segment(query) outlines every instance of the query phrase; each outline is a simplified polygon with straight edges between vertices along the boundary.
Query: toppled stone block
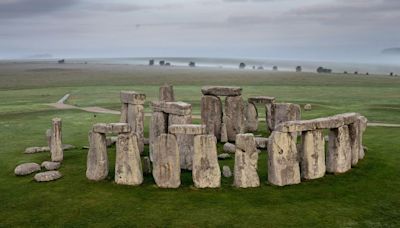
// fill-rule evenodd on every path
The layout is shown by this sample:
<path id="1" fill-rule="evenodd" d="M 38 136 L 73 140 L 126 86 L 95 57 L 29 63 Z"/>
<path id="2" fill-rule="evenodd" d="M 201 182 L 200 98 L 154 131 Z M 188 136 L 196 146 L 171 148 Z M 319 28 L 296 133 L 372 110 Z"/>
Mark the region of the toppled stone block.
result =
<path id="1" fill-rule="evenodd" d="M 236 153 L 236 145 L 228 142 L 224 144 L 223 149 L 224 152 L 233 154 Z"/>
<path id="2" fill-rule="evenodd" d="M 236 138 L 236 151 L 235 155 L 234 176 L 234 186 L 242 188 L 255 187 L 260 186 L 260 182 L 259 177 L 257 172 L 258 160 L 258 154 L 253 134 L 238 134 Z"/>
<path id="3" fill-rule="evenodd" d="M 162 112 L 170 114 L 179 115 L 191 115 L 192 109 L 191 104 L 190 104 L 183 102 L 171 102 L 157 101 L 153 101 L 152 103 L 151 101 L 151 106 L 154 112 Z"/>
<path id="4" fill-rule="evenodd" d="M 232 158 L 231 157 L 231 155 L 227 153 L 222 153 L 218 155 L 218 159 L 220 160 L 224 160 Z"/>
<path id="5" fill-rule="evenodd" d="M 38 173 L 34 176 L 34 179 L 38 182 L 47 182 L 56 180 L 62 177 L 62 174 L 58 171 L 48 171 L 44 172 Z"/>
<path id="6" fill-rule="evenodd" d="M 146 95 L 141 93 L 138 93 L 134 91 L 121 91 L 120 93 L 120 97 L 121 103 L 137 105 L 142 105 L 144 104 L 146 99 Z"/>
<path id="7" fill-rule="evenodd" d="M 222 173 L 224 177 L 229 178 L 233 175 L 232 174 L 231 170 L 229 166 L 223 166 L 223 168 Z"/>
<path id="8" fill-rule="evenodd" d="M 242 132 L 242 130 L 245 126 L 244 104 L 243 100 L 241 96 L 228 96 L 225 100 L 225 111 L 224 113 L 226 118 L 224 120 L 226 125 L 227 135 L 229 141 L 235 141 L 236 137 L 236 135 Z"/>
<path id="9" fill-rule="evenodd" d="M 304 108 L 305 111 L 311 111 L 312 109 L 312 108 L 311 104 L 305 104 L 303 108 Z"/>
<path id="10" fill-rule="evenodd" d="M 242 92 L 242 88 L 240 87 L 222 86 L 205 86 L 204 88 L 203 86 L 201 90 L 203 94 L 204 95 L 223 96 L 240 96 Z"/>
<path id="11" fill-rule="evenodd" d="M 169 126 L 169 133 L 174 134 L 196 135 L 199 135 L 206 134 L 206 127 L 205 125 L 189 124 L 175 124 Z"/>
<path id="12" fill-rule="evenodd" d="M 39 164 L 35 163 L 24 163 L 19 165 L 15 168 L 14 173 L 15 175 L 20 176 L 27 175 L 41 170 L 41 168 Z"/>
<path id="13" fill-rule="evenodd" d="M 50 171 L 59 169 L 61 167 L 61 163 L 59 162 L 57 162 L 45 161 L 41 163 L 41 167 L 45 168 L 45 169 Z"/>
<path id="14" fill-rule="evenodd" d="M 221 137 L 222 117 L 223 116 L 222 109 L 222 103 L 219 97 L 215 96 L 213 96 L 203 95 L 201 101 L 201 116 L 202 124 L 206 126 L 207 134 L 212 134 L 216 136 L 218 141 Z"/>
<path id="15" fill-rule="evenodd" d="M 258 114 L 257 107 L 252 103 L 248 103 L 246 111 L 246 132 L 253 132 L 257 131 L 258 127 Z"/>
<path id="16" fill-rule="evenodd" d="M 127 133 L 131 132 L 131 128 L 129 124 L 125 123 L 107 123 L 109 124 L 103 123 L 98 123 L 93 125 L 92 131 L 97 133 L 106 134 L 114 134 Z"/>
<path id="17" fill-rule="evenodd" d="M 87 158 L 87 164 L 86 177 L 90 180 L 98 181 L 106 178 L 108 174 L 108 158 L 106 142 L 106 138 L 105 134 L 93 132 L 89 132 L 89 148 Z"/>
<path id="18" fill-rule="evenodd" d="M 29 147 L 25 149 L 24 153 L 27 154 L 31 154 L 43 152 L 48 152 L 50 151 L 50 147 L 46 146 L 47 147 Z"/>

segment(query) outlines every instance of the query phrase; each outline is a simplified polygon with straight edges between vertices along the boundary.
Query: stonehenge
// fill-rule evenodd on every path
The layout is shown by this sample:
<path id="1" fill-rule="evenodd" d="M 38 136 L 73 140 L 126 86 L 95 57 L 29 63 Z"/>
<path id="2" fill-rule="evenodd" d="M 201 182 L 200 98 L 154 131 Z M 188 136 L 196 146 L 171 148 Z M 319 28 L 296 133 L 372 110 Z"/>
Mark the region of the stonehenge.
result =
<path id="1" fill-rule="evenodd" d="M 254 108 L 257 113 L 257 119 L 255 120 L 251 119 L 251 117 L 248 119 L 246 121 L 247 126 L 251 126 L 246 130 L 248 130 L 248 132 L 254 132 L 257 130 L 258 126 L 258 114 L 257 105 L 263 105 L 265 108 L 266 117 L 267 129 L 268 127 L 271 132 L 273 128 L 273 126 L 272 115 L 275 102 L 275 97 L 263 96 L 256 96 L 248 98 L 248 105 L 249 103 L 251 109 Z M 254 124 L 253 128 L 249 128 L 252 126 L 249 125 Z M 253 123 L 257 121 L 257 124 Z M 250 110 L 246 111 L 249 112 L 249 111 Z"/>
<path id="2" fill-rule="evenodd" d="M 56 118 L 52 119 L 52 125 L 50 143 L 51 141 L 50 148 L 51 160 L 54 162 L 61 162 L 63 159 L 63 154 L 62 135 L 62 123 L 60 118 Z"/>
<path id="3" fill-rule="evenodd" d="M 260 182 L 259 177 L 257 171 L 258 158 L 258 154 L 255 140 L 253 134 L 238 134 L 236 137 L 236 151 L 235 155 L 234 176 L 234 186 L 241 188 L 256 187 L 260 186 Z"/>
<path id="4" fill-rule="evenodd" d="M 175 101 L 175 99 L 173 87 L 172 85 L 165 84 L 159 88 L 159 99 L 160 101 L 173 102 Z"/>

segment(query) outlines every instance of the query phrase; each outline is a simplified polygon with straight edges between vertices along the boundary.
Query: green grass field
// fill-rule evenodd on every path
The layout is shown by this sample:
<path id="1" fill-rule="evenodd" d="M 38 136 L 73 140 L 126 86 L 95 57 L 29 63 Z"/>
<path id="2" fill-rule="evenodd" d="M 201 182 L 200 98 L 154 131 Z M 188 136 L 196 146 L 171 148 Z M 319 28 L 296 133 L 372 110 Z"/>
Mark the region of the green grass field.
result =
<path id="1" fill-rule="evenodd" d="M 97 182 L 88 181 L 85 176 L 87 150 L 79 149 L 87 143 L 87 134 L 92 124 L 99 122 L 115 122 L 120 118 L 115 115 L 89 113 L 77 110 L 57 110 L 46 105 L 55 102 L 68 92 L 71 96 L 67 103 L 83 107 L 96 106 L 119 109 L 120 105 L 118 94 L 120 90 L 135 90 L 147 93 L 148 101 L 157 99 L 158 86 L 166 82 L 174 84 L 177 99 L 191 103 L 195 114 L 199 114 L 200 88 L 204 85 L 242 85 L 245 98 L 254 95 L 276 96 L 278 101 L 303 104 L 312 103 L 313 111 L 303 113 L 303 118 L 307 119 L 351 111 L 360 112 L 372 122 L 393 123 L 400 124 L 400 78 L 383 76 L 321 75 L 310 73 L 294 73 L 259 71 L 244 71 L 215 69 L 155 68 L 120 65 L 94 65 L 0 64 L 0 227 L 31 226 L 124 226 L 153 227 L 256 226 L 347 227 L 400 227 L 400 128 L 369 127 L 364 137 L 364 144 L 369 148 L 365 159 L 349 172 L 341 175 L 327 175 L 322 179 L 304 182 L 296 186 L 278 187 L 267 184 L 267 156 L 264 150 L 259 159 L 259 175 L 262 183 L 260 188 L 248 189 L 239 189 L 232 187 L 233 178 L 222 178 L 222 188 L 212 190 L 200 190 L 193 187 L 190 172 L 182 172 L 182 186 L 175 190 L 157 189 L 151 176 L 146 176 L 143 185 L 138 188 L 113 184 L 115 148 L 110 149 L 110 171 L 108 180 Z M 26 162 L 41 162 L 50 158 L 48 153 L 26 155 L 22 153 L 26 147 L 45 145 L 44 131 L 50 127 L 51 118 L 58 116 L 63 119 L 63 142 L 75 145 L 79 148 L 64 153 L 64 161 L 60 170 L 65 177 L 57 181 L 49 183 L 36 183 L 31 176 L 15 177 L 13 171 L 16 165 Z M 220 165 L 233 166 L 234 160 L 220 161 Z M 146 135 L 148 135 L 148 119 L 146 119 Z M 258 134 L 268 134 L 263 129 Z"/>

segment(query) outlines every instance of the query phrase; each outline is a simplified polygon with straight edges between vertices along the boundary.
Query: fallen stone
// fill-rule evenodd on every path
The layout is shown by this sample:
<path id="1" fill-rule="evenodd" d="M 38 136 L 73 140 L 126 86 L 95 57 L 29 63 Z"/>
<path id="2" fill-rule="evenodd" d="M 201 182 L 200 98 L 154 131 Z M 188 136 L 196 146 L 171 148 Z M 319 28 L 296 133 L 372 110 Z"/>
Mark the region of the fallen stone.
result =
<path id="1" fill-rule="evenodd" d="M 97 133 L 108 134 L 114 134 L 127 133 L 131 132 L 131 127 L 126 123 L 98 123 L 93 125 L 92 131 Z"/>
<path id="2" fill-rule="evenodd" d="M 34 176 L 34 179 L 38 182 L 47 182 L 56 180 L 62 177 L 62 174 L 58 171 L 48 171 L 44 172 L 38 173 Z"/>
<path id="3" fill-rule="evenodd" d="M 193 135 L 197 135 L 206 134 L 206 127 L 205 125 L 191 124 L 174 124 L 169 126 L 169 133 L 172 134 L 180 134 Z"/>
<path id="4" fill-rule="evenodd" d="M 304 110 L 307 111 L 311 111 L 312 109 L 312 108 L 311 104 L 305 104 L 304 106 Z"/>
<path id="5" fill-rule="evenodd" d="M 24 153 L 27 154 L 31 154 L 43 152 L 49 152 L 50 150 L 51 149 L 47 146 L 45 147 L 29 147 L 25 149 Z"/>
<path id="6" fill-rule="evenodd" d="M 246 131 L 249 132 L 253 132 L 257 131 L 258 127 L 258 114 L 257 107 L 252 103 L 248 103 L 246 113 Z"/>
<path id="7" fill-rule="evenodd" d="M 258 155 L 256 145 L 253 134 L 238 134 L 236 138 L 236 151 L 235 155 L 234 176 L 234 186 L 242 188 L 255 187 L 260 186 L 260 182 L 259 177 L 257 172 L 258 160 Z"/>
<path id="8" fill-rule="evenodd" d="M 194 137 L 194 146 L 193 165 L 192 176 L 194 184 L 196 188 L 216 188 L 220 187 L 221 183 L 221 173 L 218 161 L 216 144 L 217 142 L 215 135 L 199 135 Z"/>
<path id="9" fill-rule="evenodd" d="M 17 166 L 14 171 L 15 175 L 20 176 L 27 175 L 41 170 L 41 168 L 39 164 L 35 163 L 25 163 Z"/>
<path id="10" fill-rule="evenodd" d="M 223 166 L 223 168 L 222 173 L 224 177 L 229 178 L 233 175 L 232 174 L 231 170 L 229 166 Z"/>
<path id="11" fill-rule="evenodd" d="M 224 152 L 233 154 L 236 153 L 236 148 L 235 144 L 233 144 L 228 142 L 224 144 L 223 149 Z"/>
<path id="12" fill-rule="evenodd" d="M 216 136 L 217 140 L 221 139 L 222 115 L 223 117 L 222 108 L 222 103 L 219 97 L 215 96 L 211 96 L 205 95 L 206 96 L 202 96 L 201 103 L 201 118 L 202 124 L 206 126 L 207 135 L 208 134 L 212 134 Z"/>
<path id="13" fill-rule="evenodd" d="M 300 166 L 301 168 L 301 174 L 302 178 L 307 179 L 315 179 L 323 177 L 325 174 L 326 169 L 325 162 L 325 143 L 324 136 L 322 130 L 317 130 L 313 131 L 307 131 L 302 133 L 302 141 L 301 146 L 299 151 L 301 158 Z"/>
<path id="14" fill-rule="evenodd" d="M 105 134 L 98 133 L 94 132 L 89 132 L 89 147 L 87 158 L 87 164 L 86 177 L 90 180 L 98 181 L 106 178 L 108 174 L 108 159 L 106 142 L 106 138 Z"/>
<path id="15" fill-rule="evenodd" d="M 232 158 L 231 157 L 231 155 L 227 153 L 221 153 L 223 154 L 219 154 L 218 157 L 219 160 L 224 160 Z"/>
<path id="16" fill-rule="evenodd" d="M 262 137 L 255 137 L 255 140 L 257 148 L 266 149 L 268 145 L 268 139 L 270 138 Z"/>
<path id="17" fill-rule="evenodd" d="M 51 134 L 52 132 L 51 141 L 50 152 L 51 156 L 51 160 L 57 162 L 61 162 L 63 159 L 63 153 L 62 134 L 62 123 L 60 118 L 53 118 L 52 121 L 52 127 Z"/>
<path id="18" fill-rule="evenodd" d="M 175 101 L 174 94 L 173 86 L 171 85 L 165 84 L 159 88 L 159 99 L 160 101 L 173 102 Z"/>
<path id="19" fill-rule="evenodd" d="M 41 167 L 45 168 L 45 169 L 50 171 L 54 170 L 58 170 L 60 168 L 61 164 L 60 162 L 54 162 L 48 161 L 44 161 L 43 163 L 42 161 Z"/>
<path id="20" fill-rule="evenodd" d="M 222 86 L 205 86 L 204 88 L 203 86 L 201 90 L 203 94 L 204 95 L 223 96 L 240 96 L 242 92 L 242 88 L 238 87 Z"/>
<path id="21" fill-rule="evenodd" d="M 153 154 L 155 143 L 158 137 L 159 136 L 164 133 L 167 133 L 168 129 L 168 115 L 162 112 L 153 112 L 152 115 L 150 123 L 149 148 L 149 152 L 151 161 L 155 161 L 153 159 Z"/>
<path id="22" fill-rule="evenodd" d="M 146 157 L 143 157 L 143 173 L 146 174 L 151 174 L 152 172 L 151 162 L 149 157 L 148 156 L 144 156 Z"/>
<path id="23" fill-rule="evenodd" d="M 63 151 L 75 149 L 76 147 L 73 145 L 67 144 L 63 144 Z"/>
<path id="24" fill-rule="evenodd" d="M 256 97 L 252 97 L 248 98 L 248 102 L 250 103 L 257 104 L 268 104 L 275 103 L 275 97 L 263 96 L 254 96 Z"/>
<path id="25" fill-rule="evenodd" d="M 245 119 L 244 112 L 244 104 L 243 100 L 241 96 L 228 96 L 225 100 L 225 111 L 224 113 L 226 117 L 226 122 L 223 122 L 226 124 L 227 136 L 228 140 L 231 141 L 235 141 L 236 137 L 237 134 L 241 133 L 241 131 L 244 126 L 244 117 Z"/>
<path id="26" fill-rule="evenodd" d="M 134 91 L 121 91 L 120 94 L 121 103 L 137 105 L 142 105 L 144 104 L 146 99 L 146 95 L 141 93 L 138 93 Z"/>
<path id="27" fill-rule="evenodd" d="M 344 173 L 351 169 L 351 154 L 350 139 L 348 127 L 346 125 L 329 131 L 329 136 L 328 149 L 326 163 L 326 171 L 330 173 Z"/>
<path id="28" fill-rule="evenodd" d="M 183 102 L 171 102 L 157 101 L 153 101 L 152 103 L 151 101 L 151 106 L 154 112 L 162 112 L 170 114 L 179 115 L 191 115 L 192 109 L 191 104 L 190 104 Z"/>

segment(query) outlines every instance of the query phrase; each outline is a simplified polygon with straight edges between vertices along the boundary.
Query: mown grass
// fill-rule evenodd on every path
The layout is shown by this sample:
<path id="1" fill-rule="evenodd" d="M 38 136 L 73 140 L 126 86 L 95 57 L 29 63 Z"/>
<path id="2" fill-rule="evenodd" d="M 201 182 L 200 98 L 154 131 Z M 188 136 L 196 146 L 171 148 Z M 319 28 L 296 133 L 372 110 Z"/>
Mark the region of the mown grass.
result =
<path id="1" fill-rule="evenodd" d="M 140 226 L 202 227 L 207 226 L 274 226 L 329 227 L 398 227 L 400 222 L 400 128 L 369 127 L 364 138 L 364 143 L 369 149 L 365 159 L 349 172 L 342 175 L 327 175 L 322 179 L 304 182 L 296 186 L 278 187 L 267 184 L 267 156 L 264 150 L 259 159 L 259 175 L 262 183 L 260 188 L 248 189 L 238 189 L 231 186 L 233 178 L 223 178 L 221 189 L 198 190 L 194 188 L 190 172 L 182 172 L 182 186 L 178 189 L 158 189 L 151 176 L 146 175 L 143 185 L 138 187 L 121 186 L 113 183 L 115 148 L 109 148 L 110 171 L 108 180 L 97 182 L 88 181 L 85 176 L 86 150 L 80 148 L 87 144 L 87 133 L 93 123 L 118 121 L 118 116 L 101 114 L 95 115 L 77 110 L 54 110 L 43 104 L 56 101 L 67 92 L 72 94 L 70 103 L 80 106 L 104 106 L 119 109 L 118 92 L 122 89 L 133 89 L 145 92 L 151 101 L 156 98 L 160 82 L 141 85 L 133 81 L 122 85 L 111 85 L 104 83 L 94 86 L 91 80 L 76 85 L 60 82 L 48 75 L 53 87 L 44 82 L 42 86 L 21 85 L 11 90 L 4 87 L 0 94 L 0 226 L 6 227 L 25 226 Z M 306 119 L 346 111 L 358 111 L 377 121 L 399 122 L 399 91 L 394 83 L 376 86 L 365 81 L 362 85 L 338 79 L 335 86 L 313 85 L 289 85 L 284 82 L 280 85 L 248 85 L 243 79 L 244 95 L 274 95 L 279 100 L 313 104 L 313 111 L 305 113 Z M 44 133 L 50 126 L 50 119 L 56 116 L 63 118 L 63 142 L 76 145 L 77 149 L 66 151 L 61 171 L 65 177 L 57 181 L 49 183 L 35 183 L 31 175 L 26 177 L 14 177 L 13 170 L 16 165 L 25 162 L 41 162 L 50 158 L 48 153 L 29 155 L 22 154 L 25 147 L 45 144 Z M 188 82 L 188 78 L 179 78 L 179 72 L 169 82 L 176 84 L 176 95 L 180 99 L 194 104 L 195 112 L 199 111 L 200 85 L 184 85 L 182 81 Z M 228 165 L 233 168 L 233 159 L 220 161 L 220 165 Z M 259 134 L 266 135 L 265 126 L 260 126 Z M 149 134 L 147 118 L 145 135 Z M 59 76 L 59 71 L 48 71 Z M 35 75 L 39 76 L 44 70 L 39 70 Z M 229 80 L 223 84 L 231 84 Z M 218 147 L 221 153 L 221 143 Z M 115 77 L 110 73 L 109 78 Z"/>

